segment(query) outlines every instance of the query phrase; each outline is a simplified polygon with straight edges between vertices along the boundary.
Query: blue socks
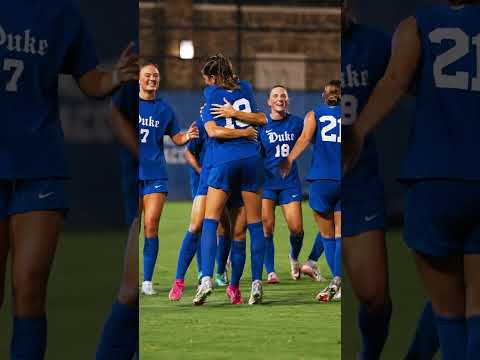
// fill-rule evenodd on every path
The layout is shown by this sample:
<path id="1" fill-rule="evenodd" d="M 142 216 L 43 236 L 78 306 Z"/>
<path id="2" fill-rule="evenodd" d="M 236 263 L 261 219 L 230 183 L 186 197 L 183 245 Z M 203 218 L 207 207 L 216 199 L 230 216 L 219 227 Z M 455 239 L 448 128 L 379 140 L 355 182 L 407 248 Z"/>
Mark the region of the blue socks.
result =
<path id="1" fill-rule="evenodd" d="M 217 248 L 217 236 L 216 234 L 218 226 L 218 221 L 211 219 L 204 219 L 202 231 L 201 242 L 201 265 L 201 269 L 202 277 L 212 277 L 214 272 L 215 260 Z"/>
<path id="2" fill-rule="evenodd" d="M 155 266 L 158 253 L 159 243 L 158 237 L 153 237 L 151 238 L 145 237 L 144 247 L 143 251 L 144 261 L 144 281 L 152 281 Z"/>
<path id="3" fill-rule="evenodd" d="M 264 262 L 267 274 L 273 272 L 275 272 L 274 260 L 275 254 L 275 249 L 274 244 L 273 235 L 271 235 L 265 237 L 265 251 Z"/>
<path id="4" fill-rule="evenodd" d="M 341 237 L 337 237 L 339 238 L 335 238 L 335 248 L 334 267 L 333 276 L 336 277 L 341 277 L 342 275 L 342 241 Z"/>
<path id="5" fill-rule="evenodd" d="M 442 360 L 459 360 L 466 359 L 467 337 L 467 326 L 465 318 L 461 317 L 445 317 L 435 314 L 436 322 L 442 355 Z"/>
<path id="6" fill-rule="evenodd" d="M 231 249 L 231 263 L 232 267 L 231 274 L 231 279 L 230 283 L 234 286 L 239 286 L 241 277 L 243 273 L 246 259 L 246 244 L 245 240 L 242 241 L 234 240 L 233 239 Z"/>
<path id="7" fill-rule="evenodd" d="M 358 315 L 358 322 L 362 337 L 362 346 L 361 360 L 377 360 L 379 359 L 388 336 L 389 328 L 389 324 L 391 316 L 391 304 L 384 306 L 382 310 L 370 311 L 365 305 L 361 305 Z"/>
<path id="8" fill-rule="evenodd" d="M 406 360 L 423 360 L 432 359 L 439 348 L 439 342 L 432 305 L 429 301 L 423 311 L 418 322 L 414 340 L 405 359 Z"/>
<path id="9" fill-rule="evenodd" d="M 336 273 L 335 272 L 335 260 L 336 244 L 336 240 L 332 238 L 322 238 L 327 262 L 332 274 Z"/>
<path id="10" fill-rule="evenodd" d="M 42 316 L 37 318 L 23 317 L 14 317 L 13 326 L 13 334 L 11 344 L 11 360 L 22 360 L 26 359 L 31 360 L 43 360 L 46 350 L 47 326 L 46 316 Z"/>
<path id="11" fill-rule="evenodd" d="M 218 236 L 218 240 L 217 257 L 216 261 L 217 263 L 217 274 L 224 274 L 225 272 L 226 266 L 230 252 L 231 248 L 231 240 L 230 236 L 224 235 L 220 235 L 222 236 Z"/>
<path id="12" fill-rule="evenodd" d="M 265 250 L 265 240 L 262 223 L 258 222 L 253 224 L 248 224 L 248 229 L 250 234 L 251 244 L 251 261 L 252 281 L 258 280 L 262 280 L 262 276 L 264 260 Z"/>
<path id="13" fill-rule="evenodd" d="M 480 352 L 480 315 L 476 315 L 469 318 L 467 318 L 468 343 L 467 346 L 467 360 L 471 360 L 478 359 Z"/>
<path id="14" fill-rule="evenodd" d="M 310 254 L 308 259 L 317 262 L 324 250 L 323 240 L 321 235 L 319 232 L 316 237 Z"/>
<path id="15" fill-rule="evenodd" d="M 105 324 L 99 344 L 97 348 L 96 360 L 131 360 L 138 351 L 139 311 L 138 307 L 130 307 L 117 301 L 113 305 L 109 318 Z"/>
<path id="16" fill-rule="evenodd" d="M 295 260 L 298 260 L 299 255 L 303 245 L 304 234 L 298 234 L 290 233 L 290 240 L 291 248 L 290 257 Z"/>
<path id="17" fill-rule="evenodd" d="M 199 234 L 194 234 L 189 231 L 187 231 L 183 240 L 181 246 L 179 253 L 177 265 L 176 275 L 175 280 L 183 280 L 187 271 L 196 252 L 197 248 L 197 244 L 199 241 Z"/>

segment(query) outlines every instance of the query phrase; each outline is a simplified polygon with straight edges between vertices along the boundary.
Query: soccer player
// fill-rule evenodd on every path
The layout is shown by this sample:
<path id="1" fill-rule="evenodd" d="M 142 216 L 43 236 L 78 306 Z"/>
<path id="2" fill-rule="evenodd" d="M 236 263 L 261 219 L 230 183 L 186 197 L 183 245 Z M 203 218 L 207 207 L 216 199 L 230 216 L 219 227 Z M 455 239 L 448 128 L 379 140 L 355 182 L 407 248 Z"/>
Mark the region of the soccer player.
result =
<path id="1" fill-rule="evenodd" d="M 341 154 L 341 139 L 340 135 L 341 117 L 341 90 L 339 81 L 331 81 L 325 87 L 323 95 L 324 103 L 306 115 L 302 132 L 291 152 L 285 160 L 280 164 L 280 171 L 283 176 L 288 176 L 291 172 L 295 161 L 312 142 L 314 146 L 311 165 L 306 179 L 311 182 L 309 190 L 309 203 L 314 212 L 314 217 L 324 241 L 334 241 L 331 259 L 327 251 L 327 259 L 332 263 L 333 273 L 333 279 L 327 288 L 321 291 L 317 296 L 318 301 L 327 302 L 335 298 L 340 298 L 342 253 L 341 248 L 341 210 L 340 206 Z"/>
<path id="2" fill-rule="evenodd" d="M 203 304 L 212 291 L 213 286 L 212 281 L 214 262 L 217 244 L 216 233 L 220 217 L 230 194 L 240 191 L 245 208 L 247 222 L 251 240 L 252 289 L 249 304 L 257 304 L 261 302 L 263 296 L 262 283 L 262 276 L 265 246 L 265 242 L 261 220 L 261 188 L 263 184 L 263 175 L 262 171 L 263 163 L 258 142 L 247 138 L 242 138 L 225 140 L 217 138 L 224 128 L 237 129 L 242 129 L 252 125 L 264 125 L 266 121 L 265 114 L 257 112 L 255 99 L 250 83 L 239 81 L 234 75 L 230 61 L 221 54 L 209 58 L 203 67 L 202 74 L 207 86 L 205 90 L 206 104 L 202 113 L 205 129 L 212 143 L 212 161 L 213 165 L 208 178 L 208 188 L 205 217 L 202 229 L 201 245 L 202 253 L 202 281 L 194 298 L 193 303 L 197 305 Z M 243 250 L 232 245 L 232 274 L 238 266 L 236 251 Z M 222 106 L 226 101 L 232 106 Z"/>
<path id="3" fill-rule="evenodd" d="M 124 82 L 138 78 L 137 56 L 132 53 L 132 44 L 126 48 L 117 62 L 113 71 L 104 71 L 97 69 L 98 62 L 92 39 L 86 29 L 77 9 L 68 2 L 61 0 L 47 3 L 12 2 L 2 8 L 0 15 L 0 105 L 2 113 L 2 128 L 0 138 L 0 304 L 3 300 L 6 260 L 10 248 L 12 249 L 11 268 L 13 295 L 13 332 L 10 355 L 10 359 L 44 359 L 47 340 L 46 300 L 48 280 L 56 249 L 60 228 L 69 206 L 65 187 L 69 177 L 63 145 L 64 141 L 58 113 L 58 78 L 61 73 L 73 76 L 82 92 L 89 97 L 100 98 L 108 96 Z"/>
<path id="4" fill-rule="evenodd" d="M 140 196 L 142 200 L 141 209 L 144 213 L 144 248 L 143 252 L 144 278 L 142 285 L 142 293 L 149 295 L 155 294 L 152 284 L 152 279 L 159 248 L 158 227 L 163 208 L 168 192 L 168 181 L 163 147 L 164 135 L 169 135 L 175 145 L 185 145 L 190 139 L 198 138 L 198 130 L 193 122 L 186 133 L 181 133 L 173 109 L 157 95 L 160 81 L 160 74 L 156 65 L 150 63 L 142 66 L 140 73 L 139 114 L 140 155 L 139 164 Z"/>
<path id="5" fill-rule="evenodd" d="M 480 122 L 480 107 L 479 103 L 480 79 L 478 72 L 480 60 L 480 1 L 452 1 L 447 4 L 436 5 L 419 9 L 415 15 L 406 19 L 397 27 L 393 42 L 393 51 L 387 71 L 376 87 L 353 128 L 347 161 L 361 149 L 365 138 L 386 116 L 409 90 L 413 84 L 417 84 L 417 98 L 413 127 L 401 179 L 408 186 L 405 216 L 404 236 L 407 244 L 412 250 L 424 285 L 431 299 L 443 359 L 477 359 L 480 350 L 480 169 L 478 165 Z"/>
<path id="6" fill-rule="evenodd" d="M 139 236 L 138 189 L 138 156 L 139 152 L 138 131 L 138 97 L 139 89 L 138 82 L 128 82 L 113 95 L 111 116 L 109 120 L 110 126 L 121 145 L 122 183 L 126 221 L 130 228 L 126 248 L 123 273 L 121 285 L 109 316 L 105 324 L 97 350 L 96 360 L 131 359 L 138 350 L 138 243 Z"/>
<path id="7" fill-rule="evenodd" d="M 264 261 L 267 273 L 267 281 L 271 284 L 279 283 L 279 279 L 275 271 L 274 262 L 275 254 L 273 237 L 275 221 L 275 209 L 277 205 L 281 206 L 285 220 L 289 228 L 291 251 L 289 255 L 291 266 L 291 275 L 294 280 L 300 279 L 300 267 L 298 259 L 302 246 L 304 237 L 302 211 L 301 205 L 302 197 L 301 185 L 296 164 L 293 165 L 291 173 L 286 178 L 282 178 L 279 173 L 278 166 L 281 160 L 287 157 L 294 146 L 303 129 L 303 123 L 302 119 L 288 112 L 289 99 L 287 89 L 281 85 L 276 85 L 269 91 L 268 105 L 271 110 L 267 117 L 267 124 L 260 128 L 260 139 L 264 155 L 265 181 L 262 197 L 262 220 L 265 237 L 265 257 Z"/>
<path id="8" fill-rule="evenodd" d="M 383 187 L 383 182 L 380 176 L 374 136 L 370 134 L 366 140 L 365 146 L 355 167 L 346 172 L 342 178 L 342 222 L 343 260 L 355 294 L 359 302 L 358 323 L 362 339 L 362 350 L 360 355 L 362 359 L 379 359 L 385 343 L 387 339 L 392 308 L 389 292 L 388 279 L 387 252 L 385 242 L 386 214 Z M 365 105 L 375 85 L 383 75 L 388 63 L 390 52 L 389 39 L 381 33 L 364 25 L 355 23 L 353 16 L 352 0 L 345 0 L 342 15 L 341 69 L 342 79 L 342 134 L 345 139 L 358 115 Z M 342 149 L 342 159 L 346 152 Z"/>

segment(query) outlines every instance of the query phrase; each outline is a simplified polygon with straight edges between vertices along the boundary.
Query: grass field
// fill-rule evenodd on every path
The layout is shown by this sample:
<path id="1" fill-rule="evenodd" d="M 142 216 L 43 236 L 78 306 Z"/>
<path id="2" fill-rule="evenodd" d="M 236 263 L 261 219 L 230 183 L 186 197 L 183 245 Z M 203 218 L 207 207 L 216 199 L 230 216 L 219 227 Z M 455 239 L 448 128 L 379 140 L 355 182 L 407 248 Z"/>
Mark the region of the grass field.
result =
<path id="1" fill-rule="evenodd" d="M 155 296 L 141 296 L 140 338 L 141 360 L 163 359 L 174 360 L 204 360 L 243 359 L 254 360 L 258 359 L 293 360 L 335 360 L 340 359 L 340 335 L 341 307 L 339 303 L 321 304 L 313 300 L 321 285 L 306 278 L 296 282 L 289 278 L 289 264 L 287 256 L 289 247 L 288 230 L 280 214 L 278 212 L 275 244 L 277 251 L 276 264 L 281 283 L 277 285 L 265 285 L 264 305 L 254 307 L 246 305 L 236 306 L 230 305 L 223 288 L 217 289 L 204 307 L 194 307 L 191 303 L 196 287 L 196 265 L 194 261 L 186 279 L 187 287 L 183 298 L 180 302 L 172 303 L 167 298 L 169 289 L 174 277 L 178 250 L 189 221 L 190 203 L 167 203 L 160 226 L 160 252 L 154 277 L 155 287 L 159 293 Z M 305 260 L 309 253 L 316 232 L 311 213 L 304 203 L 305 225 L 305 241 L 300 260 Z M 248 299 L 250 282 L 250 269 L 248 258 L 241 286 L 244 298 Z M 323 274 L 329 274 L 323 257 L 321 267 Z"/>
<path id="2" fill-rule="evenodd" d="M 390 331 L 390 335 L 383 354 L 382 359 L 389 360 L 403 359 L 407 352 L 414 334 L 419 315 L 425 303 L 425 296 L 419 280 L 411 253 L 402 240 L 400 229 L 393 229 L 387 233 L 390 274 L 390 284 L 393 308 Z M 344 282 L 342 305 L 342 359 L 348 360 L 355 359 L 355 354 L 360 347 L 360 342 L 356 319 L 356 303 L 348 283 Z"/>

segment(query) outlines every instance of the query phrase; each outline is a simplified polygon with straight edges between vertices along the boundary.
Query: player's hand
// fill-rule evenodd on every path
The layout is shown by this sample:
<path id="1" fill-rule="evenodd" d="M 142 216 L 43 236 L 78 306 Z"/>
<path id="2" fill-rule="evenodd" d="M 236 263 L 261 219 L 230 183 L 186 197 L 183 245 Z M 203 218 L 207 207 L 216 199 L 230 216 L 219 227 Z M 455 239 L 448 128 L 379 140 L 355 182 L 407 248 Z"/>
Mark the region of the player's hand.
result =
<path id="1" fill-rule="evenodd" d="M 223 117 L 228 118 L 235 117 L 236 110 L 235 110 L 230 102 L 225 98 L 223 99 L 224 103 L 223 105 L 217 104 L 212 104 L 212 106 L 210 109 L 211 114 L 214 115 L 214 119 Z"/>
<path id="2" fill-rule="evenodd" d="M 118 60 L 114 68 L 114 74 L 113 76 L 115 85 L 122 84 L 129 81 L 134 80 L 138 80 L 139 76 L 139 68 L 138 55 L 134 51 L 134 45 L 132 41 L 123 51 Z"/>
<path id="3" fill-rule="evenodd" d="M 279 167 L 279 172 L 282 178 L 283 178 L 287 177 L 290 173 L 293 165 L 293 162 L 287 157 L 280 162 Z"/>
<path id="4" fill-rule="evenodd" d="M 253 127 L 250 126 L 245 129 L 244 128 L 245 136 L 245 137 L 249 139 L 250 140 L 256 141 L 258 138 L 258 131 Z"/>
<path id="5" fill-rule="evenodd" d="M 197 127 L 195 122 L 193 122 L 190 126 L 188 130 L 187 131 L 187 138 L 188 140 L 195 139 L 199 137 L 199 131 Z"/>
<path id="6" fill-rule="evenodd" d="M 353 124 L 348 131 L 345 131 L 343 136 L 342 143 L 342 165 L 344 174 L 354 167 L 358 163 L 364 144 L 365 138 L 365 134 L 362 132 L 360 127 L 355 124 Z"/>

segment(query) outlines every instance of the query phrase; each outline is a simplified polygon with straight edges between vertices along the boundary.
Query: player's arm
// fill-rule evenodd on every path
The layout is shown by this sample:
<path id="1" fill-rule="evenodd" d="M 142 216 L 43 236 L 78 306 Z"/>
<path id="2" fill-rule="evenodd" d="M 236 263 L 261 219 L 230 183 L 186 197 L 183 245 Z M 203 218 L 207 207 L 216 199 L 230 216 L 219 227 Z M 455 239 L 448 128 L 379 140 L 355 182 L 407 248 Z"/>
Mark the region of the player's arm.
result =
<path id="1" fill-rule="evenodd" d="M 285 178 L 290 172 L 293 164 L 311 143 L 314 137 L 317 126 L 315 115 L 313 110 L 306 115 L 302 132 L 295 144 L 288 157 L 283 160 L 280 164 L 280 174 Z"/>
<path id="2" fill-rule="evenodd" d="M 256 140 L 258 135 L 257 130 L 249 126 L 243 129 L 231 129 L 219 126 L 213 121 L 209 121 L 205 123 L 205 129 L 209 137 L 213 138 L 229 140 L 229 139 L 233 139 L 245 137 L 251 140 Z"/>
<path id="3" fill-rule="evenodd" d="M 192 139 L 195 139 L 199 137 L 199 131 L 197 127 L 195 122 L 193 122 L 190 126 L 187 132 L 179 132 L 174 135 L 171 136 L 171 139 L 174 144 L 179 146 L 184 145 Z"/>
<path id="4" fill-rule="evenodd" d="M 184 157 L 187 162 L 193 169 L 196 173 L 200 174 L 201 172 L 201 166 L 198 161 L 194 154 L 188 149 L 186 149 L 184 155 Z"/>
<path id="5" fill-rule="evenodd" d="M 133 51 L 133 43 L 130 43 L 122 53 L 113 70 L 111 71 L 106 71 L 96 68 L 89 71 L 78 78 L 77 81 L 79 87 L 86 96 L 97 98 L 103 98 L 111 94 L 122 84 L 131 80 L 138 80 L 139 71 L 138 56 Z"/>
<path id="6" fill-rule="evenodd" d="M 256 126 L 261 126 L 267 124 L 267 118 L 263 112 L 249 112 L 237 110 L 224 98 L 224 105 L 216 104 L 212 104 L 210 111 L 214 118 L 218 118 L 222 117 L 229 118 L 235 118 L 245 123 Z"/>
<path id="7" fill-rule="evenodd" d="M 130 124 L 123 113 L 112 103 L 112 107 L 111 115 L 107 121 L 114 135 L 122 145 L 124 145 L 138 160 L 139 151 L 139 147 L 137 135 L 135 130 Z"/>

